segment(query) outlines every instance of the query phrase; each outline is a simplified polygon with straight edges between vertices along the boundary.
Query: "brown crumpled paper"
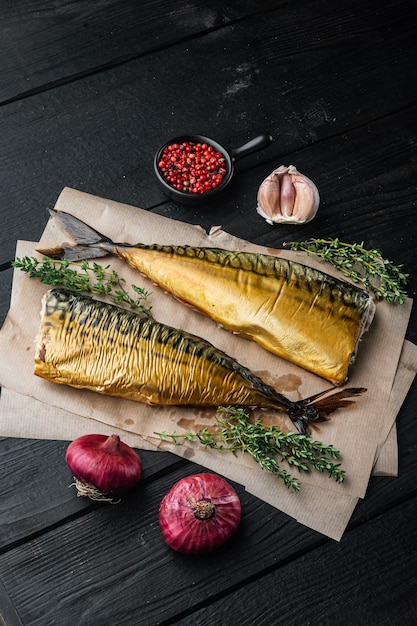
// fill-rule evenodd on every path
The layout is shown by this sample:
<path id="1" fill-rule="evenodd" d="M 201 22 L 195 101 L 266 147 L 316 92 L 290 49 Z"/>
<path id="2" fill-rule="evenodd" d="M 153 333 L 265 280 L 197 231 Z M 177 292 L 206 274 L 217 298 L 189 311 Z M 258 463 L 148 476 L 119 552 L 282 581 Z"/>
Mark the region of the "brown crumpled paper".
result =
<path id="1" fill-rule="evenodd" d="M 376 315 L 370 330 L 361 343 L 356 362 L 351 371 L 349 386 L 365 386 L 369 390 L 352 407 L 336 413 L 332 419 L 313 432 L 314 438 L 332 444 L 342 452 L 342 464 L 349 478 L 341 486 L 324 475 L 313 473 L 299 476 L 303 487 L 300 493 L 289 491 L 277 478 L 262 471 L 250 458 L 205 450 L 195 444 L 175 446 L 159 440 L 154 432 L 177 432 L 204 427 L 211 423 L 215 411 L 181 408 L 153 407 L 56 385 L 33 376 L 34 341 L 38 331 L 41 297 L 48 287 L 30 279 L 21 272 L 15 272 L 10 310 L 0 335 L 0 349 L 4 358 L 0 367 L 0 382 L 3 388 L 0 404 L 0 433 L 4 435 L 72 439 L 86 431 L 121 432 L 128 444 L 150 449 L 166 449 L 190 459 L 243 484 L 247 490 L 310 527 L 335 539 L 340 539 L 358 499 L 364 497 L 371 472 L 386 474 L 396 474 L 396 455 L 395 418 L 417 370 L 417 348 L 404 340 L 412 303 L 410 299 L 401 307 L 378 302 Z M 154 215 L 146 211 L 65 188 L 55 207 L 73 214 L 116 241 L 151 243 L 188 244 L 250 250 L 277 254 L 323 268 L 321 262 L 300 253 L 266 249 L 238 239 L 215 227 L 208 235 L 201 228 Z M 327 382 L 267 352 L 258 346 L 226 331 L 168 295 L 118 259 L 104 259 L 130 283 L 139 285 L 152 292 L 153 313 L 156 319 L 204 337 L 248 367 L 294 401 L 330 387 Z M 66 236 L 50 221 L 39 243 L 45 247 L 61 244 Z M 33 255 L 36 244 L 19 241 L 16 256 Z M 292 424 L 285 415 L 267 414 L 283 429 L 292 430 Z M 12 435 L 10 417 L 17 426 Z M 326 272 L 338 274 L 326 265 Z"/>

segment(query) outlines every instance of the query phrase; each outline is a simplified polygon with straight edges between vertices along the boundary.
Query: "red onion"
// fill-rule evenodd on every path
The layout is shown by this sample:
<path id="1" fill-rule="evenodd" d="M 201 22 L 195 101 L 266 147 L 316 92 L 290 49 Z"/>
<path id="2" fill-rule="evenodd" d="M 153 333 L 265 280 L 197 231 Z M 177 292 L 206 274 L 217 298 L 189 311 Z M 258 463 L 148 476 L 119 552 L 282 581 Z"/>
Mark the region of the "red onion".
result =
<path id="1" fill-rule="evenodd" d="M 74 440 L 68 447 L 66 453 L 66 461 L 75 479 L 78 495 L 85 495 L 94 500 L 105 500 L 112 501 L 112 496 L 120 494 L 131 488 L 139 482 L 142 472 L 142 465 L 139 455 L 130 447 L 121 441 L 119 436 L 114 434 L 109 436 L 96 434 L 82 436 Z"/>
<path id="2" fill-rule="evenodd" d="M 219 547 L 232 537 L 238 528 L 241 517 L 241 506 L 239 498 L 236 492 L 226 480 L 214 474 L 203 473 L 186 477 L 177 482 L 165 496 L 161 502 L 159 510 L 159 521 L 163 537 L 168 545 L 174 550 L 187 554 L 194 554 L 211 551 Z"/>

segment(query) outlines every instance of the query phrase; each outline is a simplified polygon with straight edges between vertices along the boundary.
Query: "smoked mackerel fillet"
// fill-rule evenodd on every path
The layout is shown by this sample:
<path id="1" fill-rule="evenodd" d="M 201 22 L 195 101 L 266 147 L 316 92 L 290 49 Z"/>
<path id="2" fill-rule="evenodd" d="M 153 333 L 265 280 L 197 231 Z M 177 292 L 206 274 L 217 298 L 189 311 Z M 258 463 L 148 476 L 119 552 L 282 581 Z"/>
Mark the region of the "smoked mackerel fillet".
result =
<path id="1" fill-rule="evenodd" d="M 299 431 L 309 434 L 309 422 L 323 421 L 333 411 L 351 404 L 349 397 L 360 395 L 366 390 L 361 388 L 336 391 L 328 398 L 322 398 L 323 392 L 307 399 L 294 402 L 285 397 L 231 357 L 200 337 L 141 316 L 131 311 L 59 288 L 47 291 L 42 301 L 41 321 L 36 348 L 34 374 L 50 381 L 153 405 L 198 406 L 214 407 L 227 406 L 259 407 L 286 412 Z"/>
<path id="2" fill-rule="evenodd" d="M 58 248 L 38 251 L 52 258 L 73 261 L 110 255 L 115 255 L 146 276 L 164 290 L 220 324 L 226 329 L 256 342 L 267 350 L 337 385 L 343 384 L 347 380 L 349 367 L 353 363 L 361 336 L 369 327 L 375 311 L 374 300 L 368 292 L 349 283 L 307 266 L 272 255 L 189 246 L 130 244 L 116 243 L 73 216 L 62 212 L 53 212 L 54 217 L 74 240 L 76 245 L 64 244 Z"/>
<path id="3" fill-rule="evenodd" d="M 47 292 L 42 303 L 41 326 L 38 334 L 34 374 L 54 382 L 116 396 L 152 405 L 164 405 L 217 406 L 221 405 L 266 406 L 273 408 L 286 408 L 286 399 L 229 356 L 201 338 L 187 332 L 160 323 L 131 311 L 59 288 L 54 288 Z"/>
<path id="4" fill-rule="evenodd" d="M 205 248 L 160 246 L 154 245 L 135 250 L 117 247 L 116 251 L 119 257 L 138 269 L 167 291 L 217 322 L 226 329 L 256 342 L 267 350 L 339 386 L 347 380 L 350 365 L 354 362 L 360 338 L 369 327 L 375 311 L 374 300 L 367 291 L 307 266 L 270 255 Z"/>

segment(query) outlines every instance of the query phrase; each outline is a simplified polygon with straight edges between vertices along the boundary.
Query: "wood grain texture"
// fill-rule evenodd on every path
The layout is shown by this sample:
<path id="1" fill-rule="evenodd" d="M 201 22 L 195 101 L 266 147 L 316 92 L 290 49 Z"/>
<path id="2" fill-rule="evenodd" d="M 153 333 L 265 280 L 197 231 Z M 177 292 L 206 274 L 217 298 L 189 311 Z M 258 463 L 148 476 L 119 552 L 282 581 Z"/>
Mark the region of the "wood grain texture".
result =
<path id="1" fill-rule="evenodd" d="M 417 528 L 414 521 L 417 501 L 415 497 L 399 507 L 347 534 L 345 540 L 336 546 L 327 543 L 299 556 L 296 560 L 278 567 L 249 586 L 250 594 L 246 587 L 227 595 L 194 613 L 174 622 L 179 626 L 220 626 L 239 623 L 245 626 L 255 623 L 260 626 L 268 626 L 272 624 L 310 624 L 350 626 L 365 624 L 372 626 L 391 626 L 395 624 L 414 626 L 417 613 L 417 597 L 413 573 L 416 567 L 415 551 L 409 546 L 416 546 Z M 404 578 L 403 571 L 408 569 L 410 576 Z"/>
<path id="2" fill-rule="evenodd" d="M 12 283 L 12 269 L 6 269 L 4 270 L 0 270 L 0 327 L 2 326 L 6 317 L 10 304 L 10 299 Z"/>
<path id="3" fill-rule="evenodd" d="M 0 473 L 2 477 L 0 488 L 1 509 L 0 514 L 0 554 L 4 552 L 24 538 L 34 537 L 54 525 L 95 509 L 97 505 L 87 498 L 77 497 L 71 474 L 65 462 L 65 452 L 69 442 L 46 441 L 12 438 L 2 438 L 0 442 Z M 143 474 L 139 489 L 143 489 L 146 483 L 179 467 L 187 466 L 186 462 L 171 454 L 141 450 L 139 453 L 143 463 Z"/>
<path id="4" fill-rule="evenodd" d="M 172 484 L 187 473 L 183 469 L 148 484 L 136 497 L 125 498 L 121 505 L 100 507 L 67 524 L 63 524 L 20 546 L 8 551 L 7 562 L 0 563 L 0 575 L 6 589 L 19 611 L 24 624 L 52 625 L 60 616 L 60 624 L 86 623 L 153 624 L 175 617 L 179 607 L 188 606 L 192 590 L 193 602 L 201 601 L 220 587 L 227 587 L 262 569 L 291 547 L 276 540 L 277 535 L 285 532 L 288 523 L 285 515 L 264 505 L 235 485 L 245 510 L 244 519 L 236 537 L 219 553 L 190 559 L 171 550 L 163 541 L 157 518 L 159 502 Z M 309 531 L 298 526 L 292 541 L 300 544 L 309 538 Z M 24 575 L 34 567 L 37 571 L 36 582 L 31 581 Z M 263 513 L 263 524 L 253 524 L 261 509 Z M 88 571 L 88 587 L 84 575 Z M 241 541 L 246 548 L 242 554 Z M 195 465 L 194 470 L 202 469 Z"/>
<path id="5" fill-rule="evenodd" d="M 23 625 L 10 600 L 6 593 L 4 587 L 0 581 L 0 625 L 3 626 L 23 626 Z"/>
<path id="6" fill-rule="evenodd" d="M 45 227 L 48 212 L 64 186 L 135 205 L 174 219 L 209 227 L 220 225 L 229 233 L 274 249 L 287 241 L 330 235 L 376 247 L 409 273 L 409 295 L 415 299 L 417 284 L 416 237 L 417 159 L 415 65 L 417 60 L 416 3 L 411 0 L 349 0 L 336 4 L 326 0 L 269 0 L 265 2 L 204 0 L 170 3 L 161 0 L 92 2 L 1 0 L 0 77 L 0 325 L 8 312 L 12 273 L 10 266 L 17 239 L 37 240 Z M 67 442 L 0 438 L 0 626 L 103 626 L 208 625 L 261 624 L 415 626 L 417 612 L 416 573 L 416 421 L 417 385 L 415 381 L 398 415 L 399 477 L 371 477 L 365 500 L 359 501 L 341 542 L 331 541 L 235 486 L 242 500 L 244 516 L 236 537 L 222 550 L 203 558 L 179 556 L 164 544 L 156 517 L 160 501 L 175 480 L 203 468 L 168 453 L 141 452 L 145 472 L 141 484 L 116 506 L 93 503 L 75 495 L 64 457 Z M 268 148 L 237 162 L 235 179 L 220 200 L 202 207 L 186 208 L 167 200 L 155 182 L 152 164 L 154 152 L 168 137 L 191 131 L 210 135 L 231 149 L 260 133 L 270 133 L 275 140 Z M 268 225 L 255 211 L 259 183 L 277 166 L 291 163 L 316 182 L 322 198 L 316 220 L 302 227 Z M 406 338 L 417 343 L 417 314 L 414 306 Z"/>
<path id="7" fill-rule="evenodd" d="M 202 207 L 182 207 L 171 202 L 164 202 L 152 211 L 172 219 L 199 224 L 207 230 L 218 224 L 227 232 L 271 248 L 279 248 L 287 241 L 297 241 L 317 236 L 336 237 L 352 242 L 365 240 L 365 247 L 378 247 L 385 257 L 404 265 L 404 271 L 409 274 L 408 291 L 410 297 L 416 297 L 417 281 L 417 257 L 409 252 L 413 249 L 415 234 L 409 227 L 411 217 L 416 211 L 417 184 L 416 171 L 417 150 L 412 140 L 412 125 L 417 113 L 417 107 L 412 108 L 371 124 L 307 147 L 293 154 L 292 162 L 315 181 L 320 190 L 321 202 L 316 218 L 311 222 L 302 226 L 269 225 L 256 213 L 256 192 L 261 182 L 280 162 L 273 161 L 239 172 L 221 201 L 214 201 Z M 412 342 L 417 340 L 417 311 L 414 307 L 407 336 Z M 0 315 L 5 317 L 9 303 L 9 294 L 2 290 L 0 302 Z M 11 283 L 9 273 L 4 279 L 4 289 L 10 291 Z M 24 227 L 31 232 L 33 227 L 31 221 Z"/>
<path id="8" fill-rule="evenodd" d="M 133 1 L 110 0 L 98 3 L 87 0 L 80 0 L 75 3 L 58 2 L 43 0 L 35 5 L 29 0 L 18 0 L 8 6 L 2 6 L 2 39 L 0 43 L 0 51 L 3 61 L 0 73 L 0 102 L 27 97 L 36 92 L 100 71 L 104 68 L 121 64 L 178 41 L 199 35 L 259 12 L 259 7 L 249 1 L 212 2 L 205 0 L 197 0 L 191 5 L 186 2 L 176 2 L 175 8 L 163 0 L 146 0 L 139 4 Z M 262 12 L 283 3 L 265 0 L 262 4 Z"/>
<path id="9" fill-rule="evenodd" d="M 156 51 L 127 63 L 0 108 L 0 132 L 3 139 L 4 166 L 1 171 L 0 206 L 5 242 L 0 251 L 0 264 L 12 258 L 16 238 L 39 237 L 46 222 L 46 209 L 53 205 L 64 185 L 150 209 L 166 200 L 155 184 L 152 166 L 153 155 L 163 141 L 182 132 L 196 131 L 214 137 L 227 147 L 236 147 L 259 133 L 270 132 L 276 141 L 270 147 L 241 161 L 239 167 L 249 168 L 266 162 L 279 164 L 309 145 L 348 131 L 413 104 L 412 90 L 408 87 L 412 81 L 412 67 L 404 58 L 415 57 L 417 45 L 411 24 L 416 7 L 405 1 L 401 8 L 388 2 L 380 9 L 377 25 L 361 13 L 361 3 L 352 0 L 329 13 L 323 0 L 315 0 L 305 17 L 304 5 L 296 3 L 276 10 L 279 26 L 278 33 L 273 11 L 244 19 L 198 38 Z M 253 206 L 253 189 L 241 209 Z M 387 91 L 387 74 L 390 78 L 390 87 Z"/>

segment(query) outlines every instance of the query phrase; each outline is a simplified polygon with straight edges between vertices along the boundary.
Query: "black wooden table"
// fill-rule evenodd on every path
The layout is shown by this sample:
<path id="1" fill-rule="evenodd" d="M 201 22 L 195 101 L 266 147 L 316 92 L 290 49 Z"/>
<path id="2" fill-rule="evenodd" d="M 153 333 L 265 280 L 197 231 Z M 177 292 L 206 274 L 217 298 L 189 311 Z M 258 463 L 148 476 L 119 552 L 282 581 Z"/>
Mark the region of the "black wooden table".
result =
<path id="1" fill-rule="evenodd" d="M 165 2 L 161 0 L 89 2 L 1 1 L 0 67 L 0 217 L 0 319 L 3 323 L 10 305 L 12 263 L 17 239 L 37 240 L 45 227 L 48 212 L 64 186 L 137 206 L 174 219 L 209 227 L 220 224 L 228 233 L 274 248 L 286 241 L 328 235 L 377 248 L 409 273 L 409 297 L 416 296 L 417 100 L 417 5 L 411 0 L 344 0 L 297 0 Z M 156 513 L 161 498 L 176 480 L 201 468 L 168 453 L 143 452 L 144 478 L 140 492 L 127 496 L 118 507 L 107 507 L 76 497 L 68 487 L 68 470 L 63 460 L 68 442 L 6 438 L 0 439 L 0 623 L 9 626 L 74 626 L 188 624 L 407 625 L 417 624 L 417 512 L 416 410 L 417 388 L 414 383 L 398 415 L 399 477 L 371 477 L 365 500 L 360 501 L 340 543 L 326 538 L 240 489 L 244 515 L 237 539 L 219 553 L 192 560 L 172 552 L 161 540 Z M 264 132 L 275 139 L 269 147 L 237 163 L 235 180 L 220 199 L 202 208 L 187 208 L 167 200 L 155 183 L 152 166 L 154 151 L 168 138 L 184 132 L 207 134 L 231 149 Z M 292 163 L 316 182 L 323 199 L 316 219 L 304 227 L 269 226 L 255 211 L 257 189 L 263 178 L 279 165 Z M 416 343 L 416 314 L 413 310 L 406 338 Z"/>

